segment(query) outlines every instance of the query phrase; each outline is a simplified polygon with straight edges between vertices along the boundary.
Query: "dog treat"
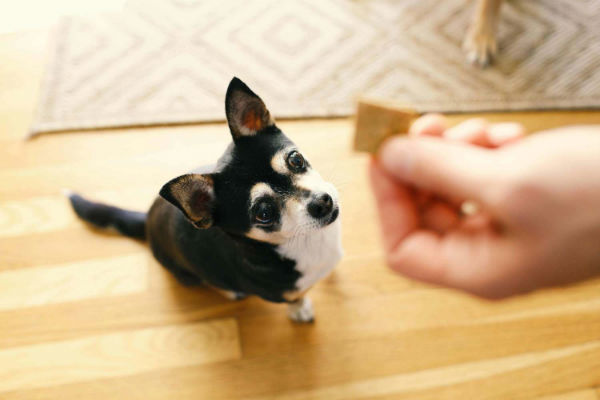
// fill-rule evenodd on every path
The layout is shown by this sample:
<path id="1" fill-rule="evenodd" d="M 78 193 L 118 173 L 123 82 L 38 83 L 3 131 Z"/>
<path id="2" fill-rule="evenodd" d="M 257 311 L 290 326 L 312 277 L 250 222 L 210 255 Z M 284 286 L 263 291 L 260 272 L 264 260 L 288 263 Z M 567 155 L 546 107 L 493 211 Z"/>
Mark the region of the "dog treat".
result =
<path id="1" fill-rule="evenodd" d="M 407 133 L 409 128 L 414 120 L 420 115 L 413 110 L 391 102 L 387 102 L 366 100 L 361 100 L 358 104 L 354 145 L 354 150 L 361 152 L 375 153 L 383 141 L 389 136 L 400 133 Z"/>

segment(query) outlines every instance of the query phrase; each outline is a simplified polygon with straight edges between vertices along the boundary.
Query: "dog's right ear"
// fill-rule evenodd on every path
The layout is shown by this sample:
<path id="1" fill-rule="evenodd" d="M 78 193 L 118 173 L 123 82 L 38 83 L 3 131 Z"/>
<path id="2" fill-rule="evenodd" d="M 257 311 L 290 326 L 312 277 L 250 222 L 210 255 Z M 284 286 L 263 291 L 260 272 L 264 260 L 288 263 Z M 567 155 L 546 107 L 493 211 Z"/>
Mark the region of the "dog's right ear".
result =
<path id="1" fill-rule="evenodd" d="M 165 184 L 160 191 L 160 195 L 165 199 L 180 209 L 185 215 L 197 228 L 204 229 L 211 227 L 213 224 L 214 209 L 216 204 L 216 199 L 214 191 L 214 181 L 212 175 L 188 174 L 176 178 Z"/>
<path id="2" fill-rule="evenodd" d="M 235 76 L 231 81 L 228 87 L 225 102 L 226 116 L 229 127 L 234 140 L 244 136 L 251 136 L 275 124 L 268 109 L 260 97 L 255 94 L 246 84 Z"/>

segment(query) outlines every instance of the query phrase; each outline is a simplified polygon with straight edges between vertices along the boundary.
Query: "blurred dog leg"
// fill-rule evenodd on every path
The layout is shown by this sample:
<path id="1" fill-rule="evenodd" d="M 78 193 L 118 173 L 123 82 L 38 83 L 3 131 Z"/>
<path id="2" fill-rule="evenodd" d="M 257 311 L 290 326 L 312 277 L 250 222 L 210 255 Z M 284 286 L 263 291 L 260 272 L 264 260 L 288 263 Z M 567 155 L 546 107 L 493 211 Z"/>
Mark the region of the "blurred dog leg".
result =
<path id="1" fill-rule="evenodd" d="M 485 67 L 489 65 L 492 59 L 496 54 L 497 50 L 496 33 L 501 5 L 504 0 L 477 0 L 474 16 L 462 46 L 470 63 L 481 67 Z"/>

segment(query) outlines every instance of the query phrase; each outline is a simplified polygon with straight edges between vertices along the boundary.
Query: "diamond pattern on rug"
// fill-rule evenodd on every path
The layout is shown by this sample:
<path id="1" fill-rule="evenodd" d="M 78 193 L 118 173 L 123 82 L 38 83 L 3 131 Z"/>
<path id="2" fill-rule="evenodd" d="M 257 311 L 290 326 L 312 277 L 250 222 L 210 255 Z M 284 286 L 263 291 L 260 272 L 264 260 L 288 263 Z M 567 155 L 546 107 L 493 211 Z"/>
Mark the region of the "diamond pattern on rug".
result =
<path id="1" fill-rule="evenodd" d="M 234 74 L 245 81 L 263 97 L 276 117 L 322 117 L 351 115 L 357 96 L 390 98 L 413 105 L 417 110 L 450 112 L 561 108 L 598 108 L 600 104 L 600 0 L 533 0 L 508 2 L 503 6 L 499 34 L 500 54 L 492 68 L 480 70 L 467 64 L 460 46 L 472 13 L 472 4 L 463 0 L 312 0 L 295 1 L 258 0 L 138 0 L 130 2 L 123 12 L 91 18 L 68 17 L 59 24 L 51 61 L 48 68 L 32 133 L 54 131 L 224 120 L 223 100 L 227 84 Z"/>

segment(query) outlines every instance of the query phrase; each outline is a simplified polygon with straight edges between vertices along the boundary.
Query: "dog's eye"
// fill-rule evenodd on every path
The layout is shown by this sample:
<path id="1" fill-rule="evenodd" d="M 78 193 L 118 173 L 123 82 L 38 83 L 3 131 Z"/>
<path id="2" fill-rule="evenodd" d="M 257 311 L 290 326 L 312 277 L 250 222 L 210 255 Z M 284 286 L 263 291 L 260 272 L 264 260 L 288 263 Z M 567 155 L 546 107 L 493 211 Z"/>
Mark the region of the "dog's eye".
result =
<path id="1" fill-rule="evenodd" d="M 265 202 L 258 204 L 255 213 L 255 218 L 258 223 L 263 224 L 268 224 L 272 223 L 275 215 L 275 210 L 273 205 Z"/>
<path id="2" fill-rule="evenodd" d="M 293 151 L 288 155 L 287 162 L 287 163 L 289 167 L 292 171 L 299 172 L 303 171 L 305 168 L 305 160 L 302 155 L 298 152 L 297 151 Z"/>

